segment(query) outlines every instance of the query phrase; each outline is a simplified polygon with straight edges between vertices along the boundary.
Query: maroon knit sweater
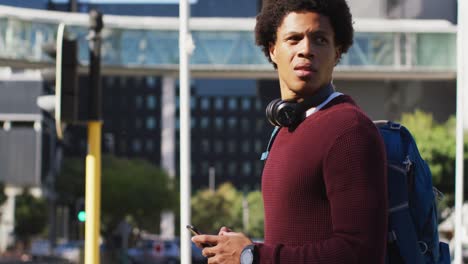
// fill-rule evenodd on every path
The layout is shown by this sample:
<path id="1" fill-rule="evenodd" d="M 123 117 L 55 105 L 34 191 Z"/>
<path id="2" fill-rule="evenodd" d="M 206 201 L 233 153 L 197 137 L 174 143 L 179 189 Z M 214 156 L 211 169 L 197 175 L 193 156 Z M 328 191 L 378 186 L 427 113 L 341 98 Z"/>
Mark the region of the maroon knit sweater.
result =
<path id="1" fill-rule="evenodd" d="M 339 96 L 327 104 L 324 108 L 308 117 L 292 132 L 285 128 L 281 129 L 274 142 L 264 168 L 262 179 L 262 187 L 265 215 L 265 240 L 263 244 L 258 244 L 260 263 L 302 263 L 341 264 L 352 263 L 367 264 L 376 264 L 384 262 L 387 226 L 387 211 L 386 160 L 383 142 L 377 129 L 372 122 L 355 104 L 349 96 Z"/>

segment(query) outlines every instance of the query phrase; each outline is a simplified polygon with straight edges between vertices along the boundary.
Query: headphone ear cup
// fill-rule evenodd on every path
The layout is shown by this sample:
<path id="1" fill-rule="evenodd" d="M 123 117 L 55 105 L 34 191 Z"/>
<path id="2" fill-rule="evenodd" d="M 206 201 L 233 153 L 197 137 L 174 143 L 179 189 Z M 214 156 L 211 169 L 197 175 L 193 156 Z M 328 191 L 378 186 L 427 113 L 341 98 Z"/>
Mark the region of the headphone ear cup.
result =
<path id="1" fill-rule="evenodd" d="M 297 117 L 296 113 L 297 103 L 287 102 L 289 101 L 284 101 L 280 99 L 275 99 L 268 104 L 266 110 L 266 115 L 268 120 L 272 125 L 282 127 L 288 127 L 292 125 L 297 121 Z"/>
<path id="2" fill-rule="evenodd" d="M 274 126 L 281 126 L 276 122 L 277 110 L 277 106 L 281 103 L 281 99 L 275 99 L 269 103 L 266 108 L 266 116 L 269 122 Z"/>

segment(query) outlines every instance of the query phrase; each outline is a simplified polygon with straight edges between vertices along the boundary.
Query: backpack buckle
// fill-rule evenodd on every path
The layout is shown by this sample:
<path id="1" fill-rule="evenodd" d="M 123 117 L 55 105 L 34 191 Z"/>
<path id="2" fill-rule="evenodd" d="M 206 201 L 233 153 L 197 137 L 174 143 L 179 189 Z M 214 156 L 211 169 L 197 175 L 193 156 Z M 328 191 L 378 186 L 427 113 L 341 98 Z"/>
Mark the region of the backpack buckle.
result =
<path id="1" fill-rule="evenodd" d="M 410 171 L 413 164 L 408 155 L 405 160 L 404 162 L 403 160 L 403 163 L 406 167 L 406 171 L 408 172 Z"/>
<path id="2" fill-rule="evenodd" d="M 444 194 L 435 187 L 433 187 L 433 191 L 435 198 L 439 201 L 443 200 L 445 196 Z"/>
<path id="3" fill-rule="evenodd" d="M 395 130 L 400 130 L 401 126 L 401 124 L 389 121 L 388 123 L 390 128 L 390 129 Z"/>

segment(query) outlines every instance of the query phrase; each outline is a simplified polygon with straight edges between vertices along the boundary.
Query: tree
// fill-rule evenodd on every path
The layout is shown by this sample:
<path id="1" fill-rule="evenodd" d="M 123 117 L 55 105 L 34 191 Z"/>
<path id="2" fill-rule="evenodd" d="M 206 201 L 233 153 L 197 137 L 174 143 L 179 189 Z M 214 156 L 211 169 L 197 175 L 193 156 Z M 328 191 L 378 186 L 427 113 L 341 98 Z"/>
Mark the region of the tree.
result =
<path id="1" fill-rule="evenodd" d="M 30 239 L 44 231 L 47 223 L 47 204 L 44 198 L 36 198 L 30 194 L 27 190 L 24 190 L 22 194 L 16 197 L 15 208 L 15 223 L 14 232 L 18 240 L 22 241 L 26 247 L 29 243 Z"/>
<path id="2" fill-rule="evenodd" d="M 169 186 L 174 186 L 169 177 L 164 171 L 144 160 L 131 160 L 118 158 L 111 156 L 105 156 L 103 160 L 102 185 L 102 225 L 109 230 L 115 228 L 122 219 L 129 218 L 133 219 L 135 225 L 141 229 L 145 229 L 154 232 L 159 232 L 159 223 L 161 212 L 165 210 L 170 210 L 177 211 L 178 205 L 178 192 Z"/>
<path id="3" fill-rule="evenodd" d="M 178 206 L 178 191 L 170 187 L 175 185 L 164 171 L 144 160 L 119 158 L 108 155 L 102 157 L 101 210 L 101 227 L 104 234 L 111 234 L 122 219 L 130 219 L 135 227 L 154 232 L 159 232 L 159 219 L 162 210 L 177 210 Z M 78 199 L 85 196 L 85 166 L 84 159 L 71 158 L 64 160 L 60 174 L 57 178 L 57 190 L 60 202 L 73 208 Z"/>
<path id="4" fill-rule="evenodd" d="M 260 191 L 254 191 L 247 194 L 247 198 L 249 209 L 249 228 L 246 230 L 247 234 L 254 238 L 264 238 L 264 213 L 263 200 L 262 195 Z"/>
<path id="5" fill-rule="evenodd" d="M 243 231 L 248 235 L 255 238 L 263 238 L 264 217 L 263 202 L 261 191 L 255 191 L 245 194 L 248 207 L 248 224 L 245 230 L 242 222 L 243 214 L 242 202 L 244 198 L 243 193 L 235 189 L 231 183 L 224 183 L 215 191 L 208 189 L 200 190 L 193 195 L 191 200 L 192 212 L 192 223 L 205 233 L 217 233 L 222 226 L 226 226 L 236 231 Z"/>
<path id="6" fill-rule="evenodd" d="M 192 224 L 199 228 L 203 233 L 217 233 L 222 226 L 227 226 L 234 230 L 242 230 L 242 194 L 236 190 L 231 183 L 224 183 L 215 191 L 208 189 L 199 190 L 191 199 L 192 213 Z"/>

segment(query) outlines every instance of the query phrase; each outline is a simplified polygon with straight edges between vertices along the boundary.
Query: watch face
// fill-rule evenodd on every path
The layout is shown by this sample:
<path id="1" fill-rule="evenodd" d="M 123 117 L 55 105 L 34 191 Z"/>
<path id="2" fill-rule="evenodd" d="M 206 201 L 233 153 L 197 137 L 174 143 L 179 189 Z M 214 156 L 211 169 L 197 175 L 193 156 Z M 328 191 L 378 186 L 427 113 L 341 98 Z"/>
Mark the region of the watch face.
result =
<path id="1" fill-rule="evenodd" d="M 252 250 L 248 249 L 250 250 L 244 250 L 241 255 L 241 264 L 249 264 L 253 263 L 253 254 Z"/>

